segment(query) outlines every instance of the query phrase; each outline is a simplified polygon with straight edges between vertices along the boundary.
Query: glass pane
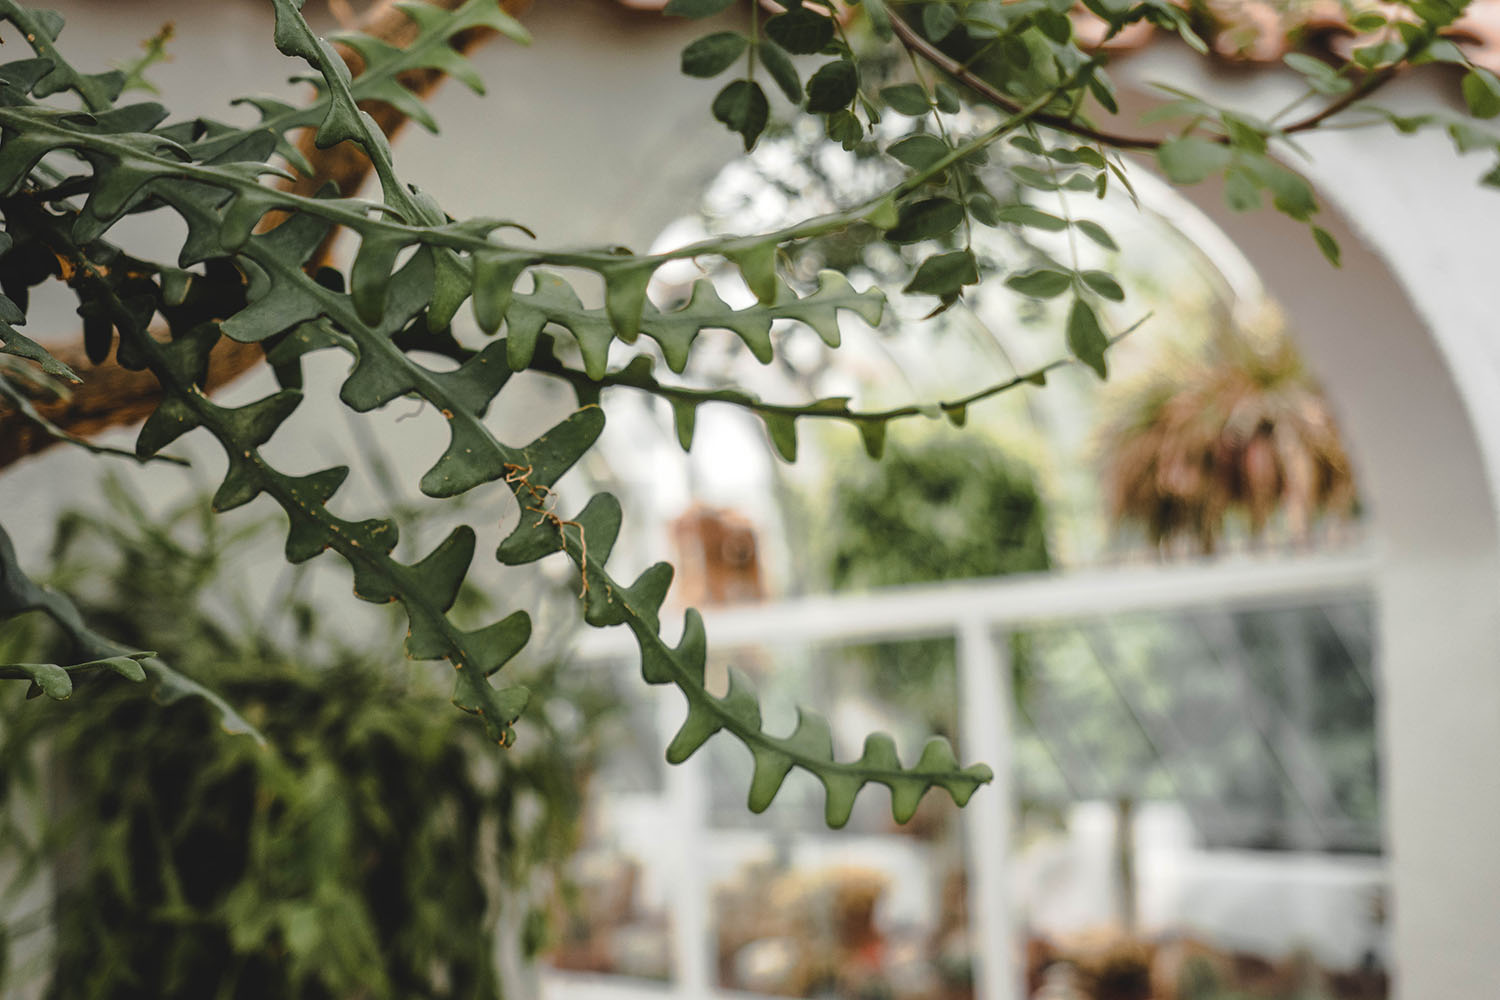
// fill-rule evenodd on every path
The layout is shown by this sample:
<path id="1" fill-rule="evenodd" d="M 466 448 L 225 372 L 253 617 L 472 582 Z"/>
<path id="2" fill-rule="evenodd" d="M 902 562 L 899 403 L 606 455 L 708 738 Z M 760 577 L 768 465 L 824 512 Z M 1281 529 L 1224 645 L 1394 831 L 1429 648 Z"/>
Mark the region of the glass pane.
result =
<path id="1" fill-rule="evenodd" d="M 1271 610 L 1208 609 L 1057 623 L 1028 629 L 1014 643 L 1016 835 L 1011 878 L 1027 958 L 1028 995 L 1075 988 L 1121 997 L 1179 996 L 1382 1000 L 1388 994 L 1385 884 L 1379 811 L 1371 607 L 1351 601 Z"/>

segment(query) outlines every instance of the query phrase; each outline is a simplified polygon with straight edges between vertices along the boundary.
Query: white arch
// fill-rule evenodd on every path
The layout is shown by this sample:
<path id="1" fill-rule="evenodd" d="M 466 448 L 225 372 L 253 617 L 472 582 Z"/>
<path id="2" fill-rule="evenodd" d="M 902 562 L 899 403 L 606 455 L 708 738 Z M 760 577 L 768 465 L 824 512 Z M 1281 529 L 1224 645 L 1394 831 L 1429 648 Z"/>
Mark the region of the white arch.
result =
<path id="1" fill-rule="evenodd" d="M 1239 215 L 1229 212 L 1216 185 L 1183 191 L 1224 230 L 1258 270 L 1340 413 L 1360 471 L 1380 557 L 1378 579 L 1384 798 L 1392 886 L 1396 984 L 1401 998 L 1491 996 L 1500 980 L 1494 961 L 1500 950 L 1500 777 L 1500 534 L 1497 530 L 1500 462 L 1500 369 L 1497 360 L 1494 234 L 1500 231 L 1500 195 L 1476 185 L 1484 164 L 1458 158 L 1440 133 L 1405 139 L 1387 128 L 1313 136 L 1304 143 L 1313 159 L 1293 164 L 1313 181 L 1326 205 L 1320 219 L 1343 246 L 1343 269 L 1330 269 L 1302 226 L 1268 212 Z M 1125 64 L 1130 103 L 1147 102 L 1140 80 L 1171 78 L 1237 106 L 1276 107 L 1285 102 L 1286 74 L 1216 76 L 1177 50 Z M 1445 81 L 1431 79 L 1391 99 L 1433 106 Z"/>

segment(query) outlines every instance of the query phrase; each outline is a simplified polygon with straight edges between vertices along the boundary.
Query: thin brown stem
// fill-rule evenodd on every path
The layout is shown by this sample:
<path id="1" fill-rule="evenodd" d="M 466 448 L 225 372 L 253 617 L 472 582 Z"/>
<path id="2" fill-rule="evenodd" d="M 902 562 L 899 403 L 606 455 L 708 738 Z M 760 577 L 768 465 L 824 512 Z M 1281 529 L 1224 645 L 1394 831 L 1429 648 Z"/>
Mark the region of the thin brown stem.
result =
<path id="1" fill-rule="evenodd" d="M 1016 103 L 965 65 L 949 56 L 923 37 L 901 17 L 893 14 L 891 21 L 896 35 L 907 49 L 988 102 L 1014 115 L 1019 109 Z M 1153 137 L 1128 135 L 1095 128 L 1078 121 L 1073 117 L 1042 112 L 1032 115 L 1033 122 L 1088 140 L 1127 150 L 1156 150 L 1165 140 Z M 1281 134 L 1288 135 L 1311 130 L 1390 82 L 1406 64 L 1396 63 L 1370 74 L 1359 84 L 1318 111 L 1279 130 Z M 1212 141 L 1227 142 L 1227 136 L 1216 136 Z"/>
<path id="2" fill-rule="evenodd" d="M 566 381 L 578 388 L 589 390 L 629 388 L 668 400 L 697 406 L 709 403 L 721 403 L 745 409 L 762 416 L 770 415 L 819 420 L 839 420 L 851 423 L 882 423 L 906 418 L 957 413 L 974 404 L 1026 385 L 1041 385 L 1051 372 L 1080 363 L 1073 357 L 1063 357 L 963 396 L 924 405 L 912 404 L 879 410 L 852 410 L 848 408 L 832 408 L 816 402 L 807 404 L 773 404 L 733 389 L 715 390 L 661 383 L 653 375 L 625 368 L 610 372 L 600 379 L 593 379 L 583 371 L 570 367 L 549 353 L 534 358 L 528 369 Z M 1108 340 L 1111 348 L 1140 328 L 1152 316 L 1148 313 Z M 473 357 L 472 351 L 453 345 L 444 350 L 440 346 L 436 352 L 461 361 Z"/>

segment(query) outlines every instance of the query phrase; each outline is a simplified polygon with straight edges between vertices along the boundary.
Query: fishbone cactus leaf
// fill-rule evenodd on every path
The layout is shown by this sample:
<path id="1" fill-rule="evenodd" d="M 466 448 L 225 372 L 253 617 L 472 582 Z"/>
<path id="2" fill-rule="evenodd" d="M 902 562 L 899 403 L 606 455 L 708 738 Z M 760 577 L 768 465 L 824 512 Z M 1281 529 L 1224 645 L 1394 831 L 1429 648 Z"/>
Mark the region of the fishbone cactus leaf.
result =
<path id="1" fill-rule="evenodd" d="M 410 69 L 435 69 L 479 84 L 451 43 L 459 32 L 482 26 L 522 36 L 492 0 L 471 0 L 453 13 L 416 3 L 402 6 L 418 28 L 417 40 L 403 50 L 358 35 L 339 38 L 366 64 L 356 77 L 330 42 L 312 33 L 294 0 L 273 0 L 276 46 L 316 70 L 317 97 L 304 109 L 257 98 L 258 124 L 240 130 L 205 120 L 164 126 L 162 109 L 146 103 L 114 109 L 107 82 L 51 61 L 60 20 L 32 14 L 46 64 L 0 67 L 0 191 L 12 194 L 49 170 L 43 159 L 56 150 L 73 151 L 88 171 L 74 183 L 88 194 L 80 210 L 62 197 L 27 222 L 48 253 L 76 276 L 92 325 L 120 331 L 119 355 L 152 371 L 165 394 L 136 439 L 137 454 L 150 457 L 184 434 L 203 429 L 219 441 L 228 463 L 213 503 L 225 510 L 268 495 L 287 515 L 286 555 L 297 563 L 331 549 L 350 565 L 357 597 L 401 605 L 409 621 L 405 652 L 415 659 L 446 659 L 455 671 L 454 703 L 481 718 L 491 738 L 508 745 L 529 693 L 493 679 L 530 639 L 530 620 L 520 611 L 477 629 L 458 626 L 449 615 L 474 557 L 476 533 L 463 525 L 413 563 L 394 558 L 398 527 L 388 519 L 349 520 L 335 510 L 348 470 L 340 465 L 295 475 L 275 467 L 261 451 L 298 410 L 297 361 L 311 349 L 342 349 L 352 361 L 339 398 L 359 412 L 412 396 L 434 407 L 450 428 L 447 446 L 419 483 L 430 497 L 451 497 L 488 482 L 503 481 L 519 507 L 516 524 L 495 552 L 504 564 L 526 563 L 563 551 L 579 570 L 585 619 L 596 627 L 626 626 L 637 639 L 645 680 L 681 689 L 689 710 L 669 755 L 679 761 L 721 730 L 744 743 L 756 759 L 750 806 L 766 809 L 793 767 L 815 774 L 827 789 L 829 821 L 843 824 L 859 789 L 872 782 L 888 785 L 897 818 L 906 818 L 927 789 L 939 785 L 962 803 L 990 774 L 983 766 L 960 768 L 946 744 L 930 744 L 913 767 L 903 767 L 888 736 L 872 737 L 858 761 L 835 761 L 826 720 L 806 711 L 787 737 L 765 733 L 755 693 L 741 676 L 721 698 L 704 688 L 705 639 L 700 616 L 690 611 L 677 646 L 662 641 L 660 614 L 672 580 L 671 567 L 658 563 L 625 586 L 605 566 L 621 527 L 619 503 L 601 492 L 568 518 L 557 485 L 596 443 L 606 420 L 598 405 L 585 405 L 528 444 L 508 444 L 483 418 L 515 370 L 554 364 L 549 327 L 566 328 L 578 344 L 587 378 L 602 380 L 613 341 L 652 337 L 673 370 L 682 371 L 701 329 L 731 329 L 762 362 L 771 360 L 775 322 L 803 322 L 835 346 L 841 309 L 878 324 L 884 300 L 828 272 L 809 295 L 796 297 L 776 272 L 779 235 L 729 241 L 722 252 L 739 268 L 759 301 L 746 309 L 731 310 L 705 280 L 679 309 L 660 310 L 647 297 L 648 281 L 669 255 L 515 249 L 495 237 L 502 220 L 450 221 L 431 198 L 397 179 L 386 140 L 359 102 L 385 99 L 426 125 L 432 120 L 397 80 Z M 295 128 L 313 128 L 320 146 L 353 141 L 368 155 L 381 184 L 381 201 L 304 196 L 262 183 Z M 266 345 L 285 387 L 245 405 L 223 406 L 204 393 L 209 353 L 220 334 Z M 175 269 L 135 261 L 104 242 L 110 228 L 131 211 L 170 208 L 188 227 Z M 428 368 L 407 351 L 454 344 L 444 329 L 468 298 L 481 329 L 507 337 L 461 357 L 457 368 Z M 337 277 L 304 270 L 333 227 L 352 229 L 360 239 L 346 292 Z M 196 283 L 225 280 L 242 307 L 209 315 L 178 309 Z M 604 279 L 604 307 L 590 310 L 550 266 L 589 269 Z M 764 405 L 759 411 L 784 458 L 796 456 L 795 413 Z M 86 111 L 63 111 L 29 101 L 49 87 L 69 88 L 84 98 Z M 56 665 L 28 664 L 15 669 L 62 692 Z M 130 651 L 106 650 L 85 663 L 129 671 Z M 678 406 L 679 435 L 690 439 L 695 410 Z M 145 328 L 153 315 L 165 317 L 171 337 L 163 341 Z M 514 288 L 525 271 L 532 274 L 529 292 Z M 843 399 L 826 406 L 853 420 Z M 163 691 L 190 691 L 192 682 L 177 681 Z M 145 657 L 146 673 L 169 669 Z M 19 8 L 0 0 L 0 18 Z"/>

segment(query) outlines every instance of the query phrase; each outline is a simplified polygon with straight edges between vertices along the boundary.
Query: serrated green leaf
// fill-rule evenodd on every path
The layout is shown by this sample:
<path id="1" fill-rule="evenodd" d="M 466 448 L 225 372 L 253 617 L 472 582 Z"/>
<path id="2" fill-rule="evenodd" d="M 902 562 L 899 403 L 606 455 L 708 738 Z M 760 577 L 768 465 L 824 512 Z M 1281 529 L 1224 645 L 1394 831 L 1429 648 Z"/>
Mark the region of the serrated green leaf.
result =
<path id="1" fill-rule="evenodd" d="M 472 561 L 476 540 L 474 530 L 466 525 L 459 525 L 430 554 L 409 568 L 413 589 L 422 595 L 424 601 L 444 611 L 450 610 L 458 596 L 464 578 Z"/>
<path id="2" fill-rule="evenodd" d="M 515 282 L 531 262 L 527 255 L 496 250 L 479 253 L 474 257 L 473 304 L 475 318 L 482 331 L 491 335 L 496 333 L 504 319 L 512 298 Z"/>
<path id="3" fill-rule="evenodd" d="M 599 272 L 605 283 L 605 308 L 616 335 L 628 343 L 633 342 L 639 332 L 643 312 L 647 299 L 647 288 L 657 265 L 651 260 L 640 261 L 625 259 L 620 262 L 601 266 Z"/>
<path id="4" fill-rule="evenodd" d="M 91 666 L 98 666 L 106 668 L 133 682 L 138 683 L 143 682 L 147 677 L 140 661 L 156 654 L 143 652 L 142 653 L 109 657 L 81 665 L 86 667 Z"/>
<path id="5" fill-rule="evenodd" d="M 70 368 L 58 361 L 48 352 L 38 344 L 18 332 L 6 322 L 0 322 L 0 353 L 22 358 L 37 364 L 45 374 L 75 383 L 81 383 L 82 379 Z"/>
<path id="6" fill-rule="evenodd" d="M 513 724 L 524 711 L 530 697 L 529 689 L 519 685 L 496 690 L 483 675 L 471 670 L 461 670 L 457 673 L 452 701 L 454 705 L 464 711 L 480 717 L 489 738 L 501 746 L 511 746 L 515 740 Z"/>
<path id="7" fill-rule="evenodd" d="M 67 671 L 59 665 L 47 663 L 22 663 L 9 666 L 29 677 L 38 688 L 49 697 L 55 700 L 67 700 L 73 694 L 73 683 Z"/>
<path id="8" fill-rule="evenodd" d="M 665 759 L 672 764 L 681 764 L 691 757 L 707 740 L 723 728 L 722 723 L 713 715 L 705 711 L 690 711 L 688 715 L 666 749 Z"/>
<path id="9" fill-rule="evenodd" d="M 752 752 L 753 758 L 753 771 L 747 803 L 750 812 L 759 814 L 768 808 L 794 763 L 790 756 L 773 747 L 755 747 Z"/>
<path id="10" fill-rule="evenodd" d="M 176 396 L 167 396 L 145 421 L 137 437 L 135 449 L 138 456 L 144 458 L 156 455 L 165 447 L 182 435 L 200 426 L 200 420 L 190 406 Z"/>
<path id="11" fill-rule="evenodd" d="M 219 409 L 223 424 L 232 430 L 237 440 L 252 448 L 258 447 L 268 442 L 281 425 L 302 402 L 302 394 L 296 390 L 283 390 L 236 409 Z"/>
<path id="12" fill-rule="evenodd" d="M 156 658 L 150 658 L 140 662 L 146 674 L 156 682 L 155 699 L 162 704 L 171 704 L 184 698 L 200 698 L 210 704 L 218 713 L 220 729 L 230 735 L 249 735 L 261 748 L 268 745 L 264 736 L 226 701 L 215 692 Z"/>
<path id="13" fill-rule="evenodd" d="M 615 337 L 615 327 L 607 316 L 584 308 L 570 283 L 554 272 L 533 271 L 533 291 L 513 296 L 507 315 L 507 358 L 511 368 L 518 371 L 530 365 L 541 332 L 550 322 L 567 328 L 577 342 L 589 377 L 596 380 L 603 377 L 607 364 L 609 348 Z"/>
<path id="14" fill-rule="evenodd" d="M 447 330 L 453 318 L 471 293 L 473 283 L 472 264 L 448 248 L 438 248 L 430 251 L 433 255 L 434 268 L 432 289 L 426 316 L 428 328 L 435 332 Z"/>
<path id="15" fill-rule="evenodd" d="M 368 324 L 378 324 L 384 315 L 388 288 L 398 254 L 408 244 L 401 237 L 364 236 L 350 271 L 350 297 L 361 319 Z"/>

